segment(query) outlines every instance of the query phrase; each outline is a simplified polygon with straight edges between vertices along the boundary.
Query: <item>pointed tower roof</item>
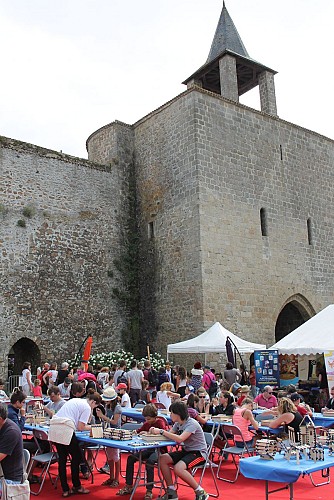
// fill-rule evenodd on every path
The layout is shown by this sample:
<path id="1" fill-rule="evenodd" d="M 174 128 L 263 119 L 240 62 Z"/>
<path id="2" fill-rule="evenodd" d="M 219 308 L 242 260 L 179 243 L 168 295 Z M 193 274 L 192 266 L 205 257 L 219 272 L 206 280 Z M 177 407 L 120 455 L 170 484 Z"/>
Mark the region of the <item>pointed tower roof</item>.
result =
<path id="1" fill-rule="evenodd" d="M 238 92 L 239 96 L 250 90 L 259 84 L 259 75 L 265 71 L 276 74 L 275 71 L 259 63 L 250 57 L 232 20 L 228 12 L 224 0 L 222 10 L 207 60 L 208 61 L 182 83 L 187 84 L 194 81 L 197 82 L 205 89 L 221 95 L 221 88 L 219 66 L 219 60 L 228 54 L 234 57 L 236 61 Z"/>
<path id="2" fill-rule="evenodd" d="M 206 64 L 211 62 L 218 56 L 228 50 L 247 58 L 249 58 L 249 55 L 233 22 L 227 10 L 224 1 L 223 3 L 223 7 L 216 30 Z"/>

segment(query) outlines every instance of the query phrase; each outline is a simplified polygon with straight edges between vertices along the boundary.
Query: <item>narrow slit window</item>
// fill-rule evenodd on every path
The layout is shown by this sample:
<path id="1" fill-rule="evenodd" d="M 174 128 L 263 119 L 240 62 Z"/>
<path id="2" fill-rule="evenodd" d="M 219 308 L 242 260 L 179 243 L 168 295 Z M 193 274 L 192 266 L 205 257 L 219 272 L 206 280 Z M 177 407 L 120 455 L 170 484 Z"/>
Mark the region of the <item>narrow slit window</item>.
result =
<path id="1" fill-rule="evenodd" d="M 280 146 L 280 158 L 282 162 L 283 160 L 283 149 L 281 144 Z"/>
<path id="2" fill-rule="evenodd" d="M 261 232 L 262 236 L 268 236 L 268 225 L 267 216 L 267 212 L 265 208 L 261 208 L 260 210 L 260 214 Z"/>
<path id="3" fill-rule="evenodd" d="M 154 230 L 154 221 L 152 221 L 148 223 L 148 239 L 151 240 L 153 239 L 155 235 Z"/>
<path id="4" fill-rule="evenodd" d="M 313 231 L 312 222 L 311 218 L 308 218 L 307 221 L 307 225 L 308 243 L 309 245 L 313 245 Z"/>

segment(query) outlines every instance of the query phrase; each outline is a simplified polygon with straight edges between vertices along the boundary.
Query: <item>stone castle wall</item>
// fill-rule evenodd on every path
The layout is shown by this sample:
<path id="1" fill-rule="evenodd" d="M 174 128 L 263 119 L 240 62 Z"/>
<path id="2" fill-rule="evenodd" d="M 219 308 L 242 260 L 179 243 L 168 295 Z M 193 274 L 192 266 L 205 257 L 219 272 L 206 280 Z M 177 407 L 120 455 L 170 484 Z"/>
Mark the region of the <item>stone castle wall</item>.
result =
<path id="1" fill-rule="evenodd" d="M 89 332 L 94 335 L 94 348 L 101 351 L 120 347 L 120 332 L 126 322 L 126 315 L 112 297 L 112 287 L 117 286 L 117 273 L 114 269 L 113 262 L 120 252 L 127 207 L 127 167 L 124 163 L 106 167 L 9 139 L 1 138 L 0 149 L 0 183 L 1 187 L 0 212 L 1 235 L 0 242 L 1 301 L 0 329 L 2 333 L 0 343 L 1 353 L 0 367 L 6 372 L 7 356 L 14 343 L 21 338 L 29 338 L 39 346 L 42 359 L 63 361 L 74 355 Z M 17 226 L 18 220 L 25 220 L 26 227 Z"/>
<path id="2" fill-rule="evenodd" d="M 333 300 L 333 274 L 330 257 L 333 250 L 332 194 L 334 142 L 302 128 L 199 89 L 191 89 L 135 124 L 135 152 L 143 248 L 142 263 L 147 285 L 143 292 L 143 304 L 152 304 L 152 311 L 145 310 L 154 322 L 154 334 L 163 351 L 167 343 L 176 342 L 193 336 L 216 321 L 245 339 L 270 345 L 275 341 L 275 326 L 278 314 L 290 297 L 298 297 L 317 312 Z M 260 208 L 266 211 L 268 236 L 261 235 Z M 150 221 L 154 223 L 155 237 L 150 240 L 148 234 Z M 307 222 L 309 218 L 312 231 L 312 245 L 308 242 Z"/>

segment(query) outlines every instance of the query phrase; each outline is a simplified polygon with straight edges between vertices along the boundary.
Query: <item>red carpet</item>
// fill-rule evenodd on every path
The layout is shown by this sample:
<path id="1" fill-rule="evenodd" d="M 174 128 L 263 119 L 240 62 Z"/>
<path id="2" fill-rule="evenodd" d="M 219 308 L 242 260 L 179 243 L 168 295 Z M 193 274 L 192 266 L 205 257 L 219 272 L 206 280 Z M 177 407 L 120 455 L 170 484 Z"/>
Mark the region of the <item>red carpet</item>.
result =
<path id="1" fill-rule="evenodd" d="M 230 500 L 242 499 L 247 500 L 260 500 L 265 499 L 265 485 L 264 481 L 258 481 L 244 478 L 241 474 L 234 485 L 218 479 L 218 487 L 220 491 L 220 499 L 228 498 Z M 314 487 L 311 482 L 308 476 L 301 478 L 294 485 L 294 500 L 334 500 L 334 483 L 319 487 Z M 115 495 L 117 490 L 109 487 L 101 486 L 101 483 L 108 477 L 104 474 L 94 471 L 94 484 L 89 480 L 82 480 L 82 484 L 92 492 L 87 495 L 81 495 L 84 498 L 91 499 L 120 500 L 121 498 L 128 499 L 129 496 L 120 497 Z M 49 479 L 47 479 L 44 485 L 41 494 L 37 497 L 41 500 L 51 500 L 61 498 L 62 493 L 59 481 L 56 490 L 52 487 Z M 184 500 L 193 499 L 194 495 L 191 489 L 186 487 L 180 487 L 178 491 L 179 499 Z M 284 490 L 270 495 L 270 500 L 289 500 L 289 490 Z M 211 475 L 207 470 L 205 475 L 203 487 L 209 492 L 214 491 Z M 134 498 L 136 500 L 143 499 L 145 492 L 145 487 L 139 487 Z M 224 463 L 224 475 L 230 469 L 233 474 L 231 463 L 228 461 Z M 275 489 L 283 485 L 279 483 L 270 483 L 270 489 Z M 153 500 L 159 495 L 159 489 L 154 487 L 153 494 Z M 321 473 L 316 473 L 312 476 L 319 482 L 321 481 Z M 125 480 L 121 477 L 120 486 L 123 486 Z M 126 460 L 123 456 L 122 463 L 125 466 Z M 80 495 L 76 495 L 72 499 L 80 497 Z M 32 485 L 33 489 L 36 485 Z"/>

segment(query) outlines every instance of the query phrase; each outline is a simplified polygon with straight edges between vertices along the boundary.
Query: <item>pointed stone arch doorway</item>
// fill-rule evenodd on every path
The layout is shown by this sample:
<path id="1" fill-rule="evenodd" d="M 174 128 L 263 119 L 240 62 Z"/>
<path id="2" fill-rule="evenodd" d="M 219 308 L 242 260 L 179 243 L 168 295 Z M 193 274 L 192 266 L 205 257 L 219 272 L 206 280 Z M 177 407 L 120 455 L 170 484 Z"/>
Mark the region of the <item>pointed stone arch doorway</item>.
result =
<path id="1" fill-rule="evenodd" d="M 315 310 L 307 300 L 303 296 L 299 295 L 294 296 L 289 298 L 284 305 L 281 310 L 277 318 L 275 329 L 275 342 L 277 342 L 283 338 L 288 334 L 304 323 L 313 316 L 315 315 Z"/>
<path id="2" fill-rule="evenodd" d="M 39 348 L 35 342 L 28 338 L 24 337 L 16 342 L 12 347 L 9 354 L 9 358 L 11 365 L 12 374 L 17 375 L 22 373 L 22 366 L 25 361 L 29 361 L 31 364 L 31 368 L 32 374 L 36 374 L 36 369 L 41 363 L 41 354 Z"/>

